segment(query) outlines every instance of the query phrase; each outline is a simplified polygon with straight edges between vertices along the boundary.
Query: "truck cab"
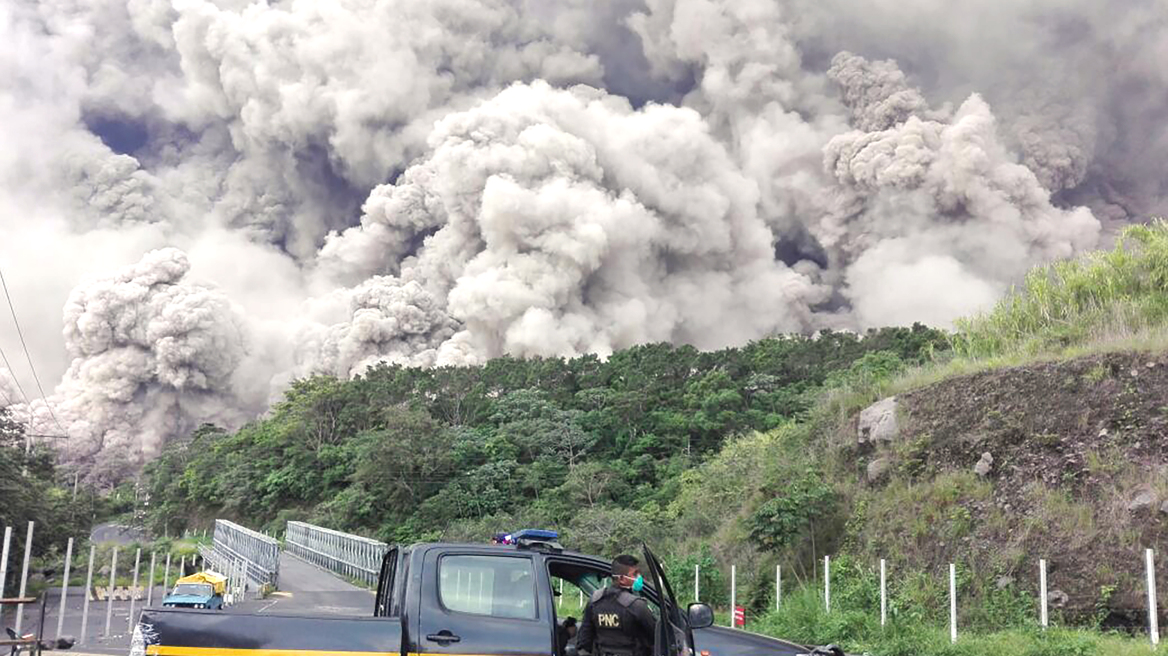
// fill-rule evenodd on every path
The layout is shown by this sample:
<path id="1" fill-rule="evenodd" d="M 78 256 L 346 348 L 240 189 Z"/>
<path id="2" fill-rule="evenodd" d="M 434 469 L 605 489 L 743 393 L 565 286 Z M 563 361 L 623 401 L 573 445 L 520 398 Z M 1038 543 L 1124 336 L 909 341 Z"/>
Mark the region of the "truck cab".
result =
<path id="1" fill-rule="evenodd" d="M 557 615 L 556 591 L 561 580 L 589 593 L 607 584 L 611 561 L 565 550 L 550 539 L 518 540 L 511 544 L 471 544 L 427 543 L 389 549 L 383 560 L 371 616 L 363 618 L 331 616 L 216 614 L 191 613 L 175 609 L 145 610 L 134 637 L 134 654 L 202 655 L 220 651 L 266 653 L 285 650 L 301 654 L 351 652 L 389 656 L 572 656 L 559 638 L 561 617 Z M 646 546 L 642 557 L 646 584 L 642 592 L 659 619 L 654 656 L 694 656 L 704 651 L 720 656 L 770 655 L 782 656 L 808 653 L 804 647 L 739 631 L 712 627 L 713 611 L 702 603 L 679 609 L 659 561 Z"/>
<path id="2" fill-rule="evenodd" d="M 478 654 L 532 654 L 566 656 L 558 636 L 564 618 L 557 615 L 556 593 L 561 580 L 589 594 L 607 584 L 610 561 L 563 550 L 553 542 L 521 541 L 512 548 L 484 545 L 423 544 L 389 552 L 384 559 L 374 611 L 380 617 L 402 616 L 407 653 L 463 655 Z M 646 548 L 644 556 L 647 598 L 658 617 L 667 619 L 659 624 L 660 655 L 686 656 L 692 643 L 691 626 L 696 623 L 701 629 L 713 622 L 712 610 L 701 604 L 684 613 L 677 606 L 666 586 L 664 598 L 655 591 L 662 590 L 663 573 L 654 555 Z M 418 592 L 417 596 L 401 592 L 412 589 Z M 403 608 L 398 604 L 404 601 L 414 606 Z"/>

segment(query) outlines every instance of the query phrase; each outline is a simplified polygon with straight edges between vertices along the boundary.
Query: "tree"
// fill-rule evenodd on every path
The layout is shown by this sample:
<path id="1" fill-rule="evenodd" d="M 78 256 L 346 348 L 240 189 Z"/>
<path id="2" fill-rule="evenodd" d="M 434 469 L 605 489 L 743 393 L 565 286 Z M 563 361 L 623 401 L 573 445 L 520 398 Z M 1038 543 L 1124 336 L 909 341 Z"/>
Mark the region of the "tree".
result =
<path id="1" fill-rule="evenodd" d="M 383 410 L 380 428 L 366 431 L 356 437 L 358 462 L 351 481 L 372 496 L 371 509 L 382 522 L 388 517 L 405 517 L 457 476 L 453 468 L 453 435 L 425 412 L 400 406 Z"/>
<path id="2" fill-rule="evenodd" d="M 31 521 L 37 523 L 34 532 L 34 548 L 38 554 L 61 548 L 68 537 L 79 537 L 88 532 L 76 516 L 83 513 L 87 517 L 91 499 L 87 493 L 75 501 L 70 490 L 56 484 L 57 471 L 55 452 L 42 445 L 36 445 L 26 454 L 24 446 L 25 437 L 24 426 L 13 421 L 7 408 L 0 408 L 0 526 L 13 526 L 17 536 L 23 536 L 24 527 Z"/>
<path id="3" fill-rule="evenodd" d="M 763 549 L 775 551 L 792 546 L 799 540 L 813 534 L 812 524 L 817 517 L 830 515 L 837 500 L 837 494 L 818 472 L 808 469 L 804 474 L 786 487 L 783 492 L 762 504 L 752 515 L 749 521 L 751 539 Z"/>
<path id="4" fill-rule="evenodd" d="M 567 479 L 561 489 L 567 495 L 569 503 L 576 508 L 592 508 L 608 500 L 610 491 L 617 479 L 617 474 L 607 464 L 598 462 L 586 462 L 570 469 Z"/>

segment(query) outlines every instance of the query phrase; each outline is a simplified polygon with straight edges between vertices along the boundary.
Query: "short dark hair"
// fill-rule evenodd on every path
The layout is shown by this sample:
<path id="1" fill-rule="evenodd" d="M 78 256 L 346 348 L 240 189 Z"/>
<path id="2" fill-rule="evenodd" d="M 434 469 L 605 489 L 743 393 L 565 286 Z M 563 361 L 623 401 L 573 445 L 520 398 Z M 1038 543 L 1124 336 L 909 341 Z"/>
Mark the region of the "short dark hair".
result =
<path id="1" fill-rule="evenodd" d="M 611 567 L 611 574 L 614 576 L 624 576 L 628 574 L 639 566 L 640 562 L 635 556 L 624 554 L 614 558 Z"/>

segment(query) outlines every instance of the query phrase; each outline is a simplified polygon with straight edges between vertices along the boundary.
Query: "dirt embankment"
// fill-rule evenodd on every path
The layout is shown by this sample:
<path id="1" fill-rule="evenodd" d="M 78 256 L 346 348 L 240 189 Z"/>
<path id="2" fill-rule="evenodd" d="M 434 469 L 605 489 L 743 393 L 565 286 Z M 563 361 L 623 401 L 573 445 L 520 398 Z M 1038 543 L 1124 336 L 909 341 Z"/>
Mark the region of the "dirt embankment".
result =
<path id="1" fill-rule="evenodd" d="M 859 463 L 866 466 L 876 460 L 857 504 L 862 518 L 857 537 L 861 549 L 894 555 L 906 565 L 942 568 L 949 562 L 962 562 L 987 587 L 1037 589 L 1038 558 L 1048 559 L 1050 589 L 1056 591 L 1054 603 L 1072 614 L 1098 614 L 1120 623 L 1141 613 L 1144 606 L 1144 548 L 1158 550 L 1161 599 L 1168 588 L 1168 462 L 1168 356 L 1163 354 L 1115 353 L 985 372 L 951 379 L 901 395 L 895 400 L 895 431 L 886 439 L 858 446 Z"/>

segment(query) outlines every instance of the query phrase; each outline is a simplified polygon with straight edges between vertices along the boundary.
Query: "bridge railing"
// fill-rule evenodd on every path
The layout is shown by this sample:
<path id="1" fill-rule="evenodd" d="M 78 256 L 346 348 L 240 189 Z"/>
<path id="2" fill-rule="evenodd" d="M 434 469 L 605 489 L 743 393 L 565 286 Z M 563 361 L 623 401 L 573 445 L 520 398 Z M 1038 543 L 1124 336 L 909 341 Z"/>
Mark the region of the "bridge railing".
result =
<path id="1" fill-rule="evenodd" d="M 225 605 L 229 606 L 245 598 L 249 591 L 255 592 L 257 597 L 263 596 L 264 585 L 260 584 L 257 589 L 252 589 L 249 584 L 250 578 L 246 561 L 234 558 L 222 551 L 217 551 L 211 547 L 205 546 L 199 546 L 198 551 L 204 562 L 205 566 L 227 577 L 226 593 L 224 601 Z"/>
<path id="2" fill-rule="evenodd" d="M 212 550 L 218 552 L 229 561 L 243 561 L 246 565 L 246 577 L 260 585 L 274 588 L 278 585 L 280 546 L 278 541 L 258 532 L 223 519 L 216 519 Z"/>
<path id="3" fill-rule="evenodd" d="M 382 559 L 390 547 L 386 544 L 372 539 L 333 530 L 298 521 L 288 521 L 284 542 L 286 551 L 308 562 L 351 579 L 360 581 L 371 587 L 376 586 Z"/>

